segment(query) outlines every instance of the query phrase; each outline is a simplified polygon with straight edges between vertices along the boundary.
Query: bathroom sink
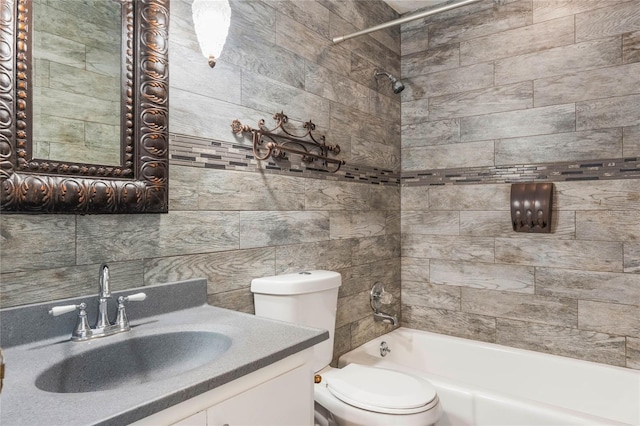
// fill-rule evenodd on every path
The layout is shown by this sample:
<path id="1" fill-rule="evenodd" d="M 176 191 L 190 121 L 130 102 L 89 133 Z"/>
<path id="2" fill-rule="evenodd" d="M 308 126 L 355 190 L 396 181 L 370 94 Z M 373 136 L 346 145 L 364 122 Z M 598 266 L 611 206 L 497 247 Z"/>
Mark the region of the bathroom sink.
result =
<path id="1" fill-rule="evenodd" d="M 198 332 L 190 331 L 158 334 L 125 339 L 71 356 L 47 369 L 37 377 L 35 384 L 40 390 L 57 393 L 77 393 L 101 391 L 156 381 L 171 378 L 207 364 L 217 359 L 231 347 L 231 339 L 223 334 L 212 332 Z M 79 343 L 69 343 L 75 345 Z"/>

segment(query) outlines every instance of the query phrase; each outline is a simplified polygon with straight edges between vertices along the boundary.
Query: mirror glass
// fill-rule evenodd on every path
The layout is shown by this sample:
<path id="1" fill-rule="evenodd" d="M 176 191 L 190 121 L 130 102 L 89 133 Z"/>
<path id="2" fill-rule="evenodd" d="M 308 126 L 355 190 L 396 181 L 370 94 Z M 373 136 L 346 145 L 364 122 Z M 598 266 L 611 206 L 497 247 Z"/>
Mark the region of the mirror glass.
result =
<path id="1" fill-rule="evenodd" d="M 33 0 L 32 62 L 33 66 L 32 111 L 33 115 L 32 136 L 32 158 L 92 164 L 121 165 L 121 118 L 122 54 L 122 3 L 116 0 Z"/>

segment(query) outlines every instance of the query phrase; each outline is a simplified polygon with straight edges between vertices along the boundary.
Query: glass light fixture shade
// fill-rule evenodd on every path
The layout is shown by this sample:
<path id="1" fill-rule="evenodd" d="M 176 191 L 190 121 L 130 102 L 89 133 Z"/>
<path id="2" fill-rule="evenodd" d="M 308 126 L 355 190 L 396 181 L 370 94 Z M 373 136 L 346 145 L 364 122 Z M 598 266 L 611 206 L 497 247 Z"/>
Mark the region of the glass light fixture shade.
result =
<path id="1" fill-rule="evenodd" d="M 192 16 L 196 33 L 202 54 L 209 59 L 209 63 L 212 68 L 215 64 L 215 60 L 219 58 L 223 49 L 228 34 L 231 18 L 231 9 L 228 0 L 194 0 L 192 4 Z"/>

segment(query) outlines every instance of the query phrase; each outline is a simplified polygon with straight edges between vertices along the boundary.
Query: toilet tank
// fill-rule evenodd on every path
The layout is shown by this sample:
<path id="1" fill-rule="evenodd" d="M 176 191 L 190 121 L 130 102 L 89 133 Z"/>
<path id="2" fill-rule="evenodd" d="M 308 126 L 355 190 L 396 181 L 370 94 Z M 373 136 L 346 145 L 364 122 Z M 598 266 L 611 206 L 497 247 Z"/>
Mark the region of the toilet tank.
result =
<path id="1" fill-rule="evenodd" d="M 317 328 L 329 330 L 329 339 L 316 345 L 314 349 L 314 371 L 318 371 L 330 364 L 333 356 L 333 348 L 338 292 L 341 281 L 341 274 L 331 271 L 315 270 L 253 279 L 250 290 L 254 293 L 255 315 Z"/>

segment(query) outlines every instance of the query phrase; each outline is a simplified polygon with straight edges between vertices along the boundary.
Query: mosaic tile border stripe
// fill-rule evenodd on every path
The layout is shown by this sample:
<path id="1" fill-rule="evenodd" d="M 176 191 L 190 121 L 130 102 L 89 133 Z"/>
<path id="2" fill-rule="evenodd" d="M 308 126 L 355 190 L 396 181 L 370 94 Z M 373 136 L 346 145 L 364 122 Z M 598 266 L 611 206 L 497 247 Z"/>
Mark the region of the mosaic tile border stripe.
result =
<path id="1" fill-rule="evenodd" d="M 381 185 L 421 186 L 455 184 L 495 184 L 525 182 L 546 182 L 627 179 L 640 179 L 640 161 L 639 157 L 593 160 L 578 162 L 544 163 L 533 165 L 488 166 L 484 167 L 408 171 L 401 174 L 394 171 L 363 165 L 345 163 L 336 174 L 308 166 L 301 161 L 259 161 L 254 158 L 251 146 L 176 134 L 170 134 L 170 158 L 171 164 L 217 169 L 275 174 L 341 181 L 348 181 Z"/>
<path id="2" fill-rule="evenodd" d="M 175 134 L 170 134 L 170 164 L 217 169 L 266 173 L 341 181 L 348 181 L 378 185 L 385 185 L 398 186 L 400 182 L 399 174 L 391 170 L 362 165 L 348 164 L 343 165 L 338 172 L 334 173 L 308 166 L 295 158 L 290 161 L 259 161 L 254 158 L 251 146 L 220 141 Z"/>
<path id="3" fill-rule="evenodd" d="M 417 186 L 455 184 L 493 184 L 529 182 L 591 181 L 589 180 L 640 179 L 640 158 L 627 158 L 592 160 L 580 162 L 543 163 L 535 165 L 524 165 L 492 166 L 472 168 L 459 168 L 403 172 L 401 176 L 401 185 L 406 186 Z"/>

